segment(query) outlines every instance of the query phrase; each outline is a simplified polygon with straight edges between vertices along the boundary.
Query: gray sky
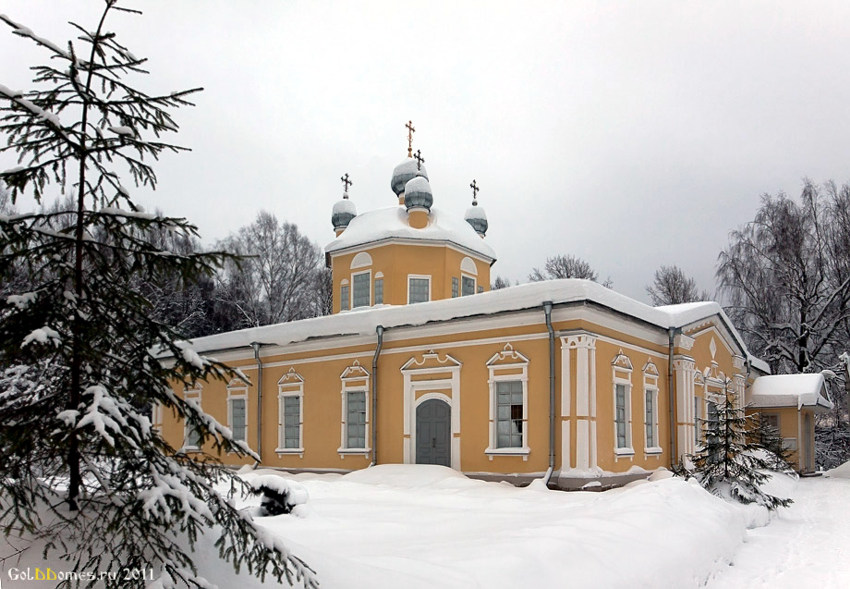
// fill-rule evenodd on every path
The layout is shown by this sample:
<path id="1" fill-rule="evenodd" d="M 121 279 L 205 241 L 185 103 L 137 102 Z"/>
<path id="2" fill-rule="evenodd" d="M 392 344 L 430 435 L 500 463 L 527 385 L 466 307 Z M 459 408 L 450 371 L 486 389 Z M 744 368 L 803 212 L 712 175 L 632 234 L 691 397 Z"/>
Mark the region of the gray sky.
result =
<path id="1" fill-rule="evenodd" d="M 354 182 L 349 194 L 361 212 L 395 203 L 389 184 L 393 167 L 406 156 L 406 122 L 411 118 L 417 130 L 413 144 L 425 157 L 437 207 L 462 215 L 471 200 L 470 182 L 475 177 L 490 224 L 487 240 L 500 256 L 492 272 L 521 281 L 550 254 L 572 253 L 585 259 L 620 292 L 647 301 L 644 289 L 660 264 L 678 264 L 708 291 L 714 291 L 714 264 L 730 230 L 752 219 L 762 192 L 799 194 L 803 179 L 850 181 L 850 49 L 850 4 L 844 0 L 716 2 L 408 2 L 147 0 L 129 3 L 145 12 L 143 17 L 117 16 L 109 25 L 136 56 L 148 56 L 151 75 L 140 82 L 152 92 L 204 86 L 195 108 L 177 112 L 178 143 L 193 148 L 190 154 L 168 156 L 157 167 L 160 183 L 156 193 L 133 193 L 143 205 L 190 218 L 208 244 L 252 221 L 261 208 L 295 224 L 320 246 L 332 240 L 331 207 L 341 196 L 340 176 L 348 171 Z M 101 6 L 97 1 L 0 0 L 0 11 L 62 45 L 72 34 L 68 19 L 93 29 Z M 27 66 L 44 53 L 0 29 L 0 83 L 21 90 L 29 87 Z M 0 169 L 15 165 L 10 156 L 0 156 Z"/>

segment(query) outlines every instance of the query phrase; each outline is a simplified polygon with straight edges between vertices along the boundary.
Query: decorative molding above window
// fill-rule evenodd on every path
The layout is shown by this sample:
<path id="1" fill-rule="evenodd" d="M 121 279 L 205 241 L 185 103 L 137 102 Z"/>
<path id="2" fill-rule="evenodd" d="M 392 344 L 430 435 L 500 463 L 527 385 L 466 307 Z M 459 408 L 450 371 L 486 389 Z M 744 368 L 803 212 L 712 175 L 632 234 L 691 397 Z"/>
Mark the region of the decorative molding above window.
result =
<path id="1" fill-rule="evenodd" d="M 625 354 L 621 348 L 618 353 L 615 357 L 612 362 L 612 366 L 616 368 L 629 371 L 633 371 L 633 366 L 629 357 Z"/>
<path id="2" fill-rule="evenodd" d="M 371 266 L 373 262 L 371 257 L 369 253 L 363 252 L 358 252 L 353 258 L 349 269 L 354 269 L 363 268 Z"/>
<path id="3" fill-rule="evenodd" d="M 464 257 L 461 262 L 460 267 L 461 271 L 476 277 L 478 274 L 477 268 L 474 261 L 469 257 Z"/>

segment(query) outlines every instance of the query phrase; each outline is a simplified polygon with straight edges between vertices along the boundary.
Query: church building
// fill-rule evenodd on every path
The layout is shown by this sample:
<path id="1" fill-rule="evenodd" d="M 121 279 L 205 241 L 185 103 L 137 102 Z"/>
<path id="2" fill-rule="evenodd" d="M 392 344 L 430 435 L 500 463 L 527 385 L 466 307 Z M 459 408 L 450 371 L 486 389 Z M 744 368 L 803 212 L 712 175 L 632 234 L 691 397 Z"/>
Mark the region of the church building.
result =
<path id="1" fill-rule="evenodd" d="M 473 201 L 462 219 L 437 207 L 422 158 L 408 142 L 408 156 L 392 172 L 387 208 L 359 213 L 349 195 L 347 174 L 343 197 L 332 208 L 333 240 L 324 248 L 333 279 L 333 313 L 327 316 L 197 338 L 193 348 L 239 369 L 246 380 L 202 382 L 176 392 L 196 402 L 260 455 L 263 467 L 294 471 L 345 472 L 385 463 L 441 464 L 478 478 L 524 483 L 543 476 L 550 488 L 577 489 L 588 483 L 616 486 L 678 462 L 701 444 L 701 420 L 709 419 L 719 399 L 731 390 L 743 404 L 756 392 L 757 407 L 766 408 L 797 456 L 799 470 L 813 470 L 813 413 L 829 407 L 821 382 L 801 382 L 805 392 L 789 384 L 772 400 L 767 364 L 749 354 L 743 340 L 719 305 L 713 301 L 653 308 L 587 280 L 552 280 L 490 291 L 491 268 L 497 257 L 487 240 L 488 221 L 472 181 Z M 173 446 L 199 452 L 197 437 L 172 415 L 160 417 L 162 434 Z M 233 465 L 254 462 L 226 454 L 219 459 Z"/>

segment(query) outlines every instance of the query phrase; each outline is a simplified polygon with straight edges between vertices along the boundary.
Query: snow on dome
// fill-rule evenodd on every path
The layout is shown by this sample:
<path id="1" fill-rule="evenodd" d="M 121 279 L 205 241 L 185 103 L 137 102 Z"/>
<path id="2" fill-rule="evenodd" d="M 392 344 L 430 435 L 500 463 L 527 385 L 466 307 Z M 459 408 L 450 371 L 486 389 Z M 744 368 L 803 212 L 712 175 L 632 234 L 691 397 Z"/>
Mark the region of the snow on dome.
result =
<path id="1" fill-rule="evenodd" d="M 429 210 L 433 203 L 433 194 L 428 179 L 422 176 L 416 176 L 406 183 L 404 191 L 404 197 L 405 207 L 408 209 L 415 207 L 422 207 Z"/>
<path id="2" fill-rule="evenodd" d="M 324 251 L 329 254 L 366 244 L 395 239 L 413 240 L 429 242 L 449 243 L 476 254 L 490 261 L 495 261 L 496 255 L 493 249 L 474 231 L 470 225 L 458 217 L 435 208 L 431 209 L 428 226 L 418 229 L 410 226 L 407 211 L 397 206 L 365 212 L 352 219 L 346 231 L 328 244 Z"/>
<path id="3" fill-rule="evenodd" d="M 488 228 L 488 223 L 485 211 L 484 211 L 483 207 L 477 205 L 473 205 L 466 210 L 464 217 L 467 223 L 469 223 L 478 234 L 484 236 Z"/>
<path id="4" fill-rule="evenodd" d="M 399 197 L 405 190 L 406 183 L 417 176 L 421 176 L 427 179 L 428 175 L 424 165 L 418 166 L 416 159 L 408 158 L 394 168 L 391 183 L 391 187 L 394 193 Z"/>
<path id="5" fill-rule="evenodd" d="M 791 374 L 760 376 L 753 382 L 749 399 L 752 407 L 758 408 L 779 407 L 793 407 L 814 406 L 818 405 L 831 409 L 834 405 L 821 394 L 825 387 L 825 379 L 821 373 L 806 373 L 804 374 Z"/>
<path id="6" fill-rule="evenodd" d="M 341 200 L 336 202 L 333 207 L 332 214 L 332 222 L 334 229 L 342 229 L 346 228 L 352 219 L 357 216 L 356 205 L 346 197 Z"/>

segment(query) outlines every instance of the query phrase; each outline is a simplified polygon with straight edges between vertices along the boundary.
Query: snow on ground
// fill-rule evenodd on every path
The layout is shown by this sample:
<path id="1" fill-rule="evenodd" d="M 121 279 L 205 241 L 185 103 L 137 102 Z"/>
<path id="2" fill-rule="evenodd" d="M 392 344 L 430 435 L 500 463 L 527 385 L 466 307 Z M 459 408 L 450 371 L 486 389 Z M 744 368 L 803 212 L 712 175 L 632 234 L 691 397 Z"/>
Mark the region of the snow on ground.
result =
<path id="1" fill-rule="evenodd" d="M 768 588 L 773 589 L 811 587 L 821 589 L 850 587 L 850 461 L 821 477 L 799 479 L 789 491 L 795 502 L 789 509 L 780 510 L 768 526 L 748 530 L 745 541 L 730 566 L 718 570 L 707 585 L 709 589 Z"/>
<path id="2" fill-rule="evenodd" d="M 452 470 L 435 466 L 385 465 L 348 474 L 286 474 L 268 470 L 244 471 L 240 474 L 250 483 L 261 477 L 281 477 L 281 482 L 297 480 L 310 498 L 292 514 L 257 519 L 316 570 L 323 589 L 434 588 L 502 588 L 523 586 L 666 587 L 690 588 L 813 587 L 823 589 L 850 585 L 850 464 L 819 477 L 795 480 L 782 476 L 772 479 L 770 492 L 794 498 L 794 505 L 769 517 L 764 508 L 727 503 L 691 483 L 659 471 L 648 479 L 606 492 L 557 492 L 536 485 L 526 488 L 472 480 Z M 237 587 L 248 589 L 278 586 L 269 578 L 265 585 L 243 573 L 238 576 L 217 558 L 212 536 L 201 539 L 196 554 L 201 573 L 222 588 Z M 261 498 L 252 495 L 238 502 L 247 509 L 258 505 Z M 3 587 L 34 586 L 9 584 L 6 572 L 9 562 L 3 564 Z"/>
<path id="3" fill-rule="evenodd" d="M 694 483 L 670 477 L 603 493 L 583 492 L 566 493 L 471 480 L 444 467 L 388 465 L 344 475 L 299 475 L 296 479 L 309 489 L 310 501 L 301 517 L 281 516 L 262 519 L 263 525 L 285 538 L 292 550 L 315 569 L 324 588 L 448 588 L 587 585 L 602 587 L 697 587 L 719 567 L 725 567 L 742 541 L 753 514 L 710 495 Z"/>

